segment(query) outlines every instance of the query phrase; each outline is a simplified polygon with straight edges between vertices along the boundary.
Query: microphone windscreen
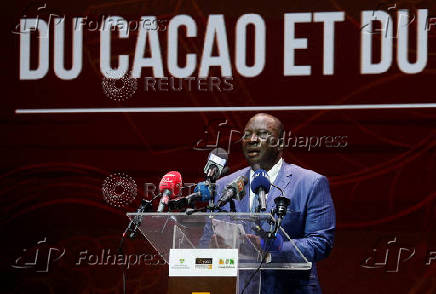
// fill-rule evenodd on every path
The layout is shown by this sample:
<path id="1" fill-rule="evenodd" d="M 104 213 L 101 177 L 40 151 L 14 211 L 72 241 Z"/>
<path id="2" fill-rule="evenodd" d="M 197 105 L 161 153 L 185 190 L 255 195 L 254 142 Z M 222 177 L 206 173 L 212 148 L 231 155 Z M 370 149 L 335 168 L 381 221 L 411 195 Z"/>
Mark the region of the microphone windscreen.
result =
<path id="1" fill-rule="evenodd" d="M 237 192 L 239 193 L 245 190 L 244 189 L 244 188 L 247 183 L 248 183 L 248 179 L 246 177 L 242 176 L 241 176 L 237 178 Z"/>
<path id="2" fill-rule="evenodd" d="M 269 180 L 269 178 L 266 171 L 261 169 L 258 169 L 254 174 L 253 180 L 251 182 L 251 189 L 253 193 L 257 193 L 258 189 L 261 188 L 267 193 L 269 192 L 271 184 Z"/>
<path id="3" fill-rule="evenodd" d="M 242 200 L 242 199 L 245 195 L 245 186 L 248 182 L 248 180 L 247 178 L 243 176 L 240 176 L 230 184 L 229 183 L 228 188 L 232 188 L 236 192 L 232 197 L 237 200 Z"/>
<path id="4" fill-rule="evenodd" d="M 228 159 L 228 155 L 227 151 L 220 147 L 213 149 L 210 153 L 215 155 L 221 158 L 226 160 L 227 161 Z"/>
<path id="5" fill-rule="evenodd" d="M 181 190 L 182 184 L 182 178 L 180 173 L 176 171 L 171 171 L 164 175 L 159 184 L 159 190 L 162 194 L 165 190 L 169 190 L 171 192 L 170 196 L 179 195 Z"/>
<path id="6" fill-rule="evenodd" d="M 228 154 L 223 148 L 214 148 L 209 154 L 208 161 L 204 169 L 204 172 L 206 176 L 210 181 L 215 182 L 221 175 L 222 177 L 222 171 L 226 165 L 227 164 Z"/>
<path id="7" fill-rule="evenodd" d="M 202 198 L 202 201 L 207 201 L 211 199 L 211 196 L 209 186 L 205 183 L 207 182 L 201 182 L 199 183 L 198 183 L 194 190 L 194 192 L 199 192 Z"/>

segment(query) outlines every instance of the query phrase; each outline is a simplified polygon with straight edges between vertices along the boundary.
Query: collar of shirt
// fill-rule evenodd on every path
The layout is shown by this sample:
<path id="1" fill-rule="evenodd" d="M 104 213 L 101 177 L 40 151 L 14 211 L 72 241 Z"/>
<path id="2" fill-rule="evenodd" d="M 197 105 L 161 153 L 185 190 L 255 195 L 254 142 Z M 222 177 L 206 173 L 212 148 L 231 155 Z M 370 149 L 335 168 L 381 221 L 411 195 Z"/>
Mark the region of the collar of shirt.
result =
<path id="1" fill-rule="evenodd" d="M 283 162 L 283 160 L 281 157 L 278 162 L 268 171 L 267 172 L 269 179 L 271 183 L 274 183 L 282 166 Z M 251 210 L 255 197 L 256 197 L 254 192 L 251 191 L 251 188 L 250 190 L 250 210 Z M 250 183 L 252 179 L 253 179 L 254 173 L 253 169 L 250 169 Z M 266 194 L 266 198 L 268 195 L 269 194 Z"/>

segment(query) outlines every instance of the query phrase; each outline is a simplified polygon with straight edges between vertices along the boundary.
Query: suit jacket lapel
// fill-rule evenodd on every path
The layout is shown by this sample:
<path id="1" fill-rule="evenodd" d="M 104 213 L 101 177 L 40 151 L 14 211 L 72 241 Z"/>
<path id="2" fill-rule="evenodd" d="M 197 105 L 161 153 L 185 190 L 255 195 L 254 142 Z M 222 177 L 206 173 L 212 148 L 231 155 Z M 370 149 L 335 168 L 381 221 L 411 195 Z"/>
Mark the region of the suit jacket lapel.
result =
<path id="1" fill-rule="evenodd" d="M 284 162 L 283 162 L 282 166 L 280 170 L 274 183 L 273 184 L 281 188 L 284 192 L 290 181 L 290 178 L 292 175 L 290 167 L 291 165 Z M 281 196 L 281 194 L 280 190 L 275 187 L 271 186 L 270 192 L 268 193 L 267 202 L 267 211 L 271 211 L 271 209 L 275 206 L 274 201 L 275 198 Z M 283 195 L 288 198 L 289 198 L 290 195 Z"/>

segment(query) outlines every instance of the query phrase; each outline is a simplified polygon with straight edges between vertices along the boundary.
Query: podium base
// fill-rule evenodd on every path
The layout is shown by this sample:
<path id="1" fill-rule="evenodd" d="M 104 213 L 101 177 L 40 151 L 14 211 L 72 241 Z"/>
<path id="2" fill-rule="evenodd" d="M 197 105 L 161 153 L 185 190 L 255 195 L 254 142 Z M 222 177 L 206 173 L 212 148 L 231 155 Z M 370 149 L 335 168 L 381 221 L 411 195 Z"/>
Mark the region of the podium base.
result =
<path id="1" fill-rule="evenodd" d="M 170 277 L 168 284 L 168 294 L 223 294 L 236 293 L 237 277 Z"/>

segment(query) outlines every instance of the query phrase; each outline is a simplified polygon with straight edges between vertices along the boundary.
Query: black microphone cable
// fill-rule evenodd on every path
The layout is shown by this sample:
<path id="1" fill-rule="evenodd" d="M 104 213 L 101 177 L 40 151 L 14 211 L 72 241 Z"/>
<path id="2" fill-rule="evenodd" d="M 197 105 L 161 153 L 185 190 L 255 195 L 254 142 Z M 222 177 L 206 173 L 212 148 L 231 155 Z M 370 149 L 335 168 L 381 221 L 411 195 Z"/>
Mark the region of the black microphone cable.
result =
<path id="1" fill-rule="evenodd" d="M 267 247 L 260 264 L 259 265 L 255 271 L 250 277 L 246 283 L 241 293 L 242 294 L 243 294 L 256 274 L 260 271 L 260 269 L 265 262 L 267 256 L 271 247 L 272 243 L 272 239 L 275 235 L 276 234 L 281 223 L 281 219 L 280 219 L 276 221 L 275 222 L 275 227 L 272 232 L 266 233 L 267 237 L 266 242 L 267 240 Z M 278 189 L 281 193 L 281 197 L 284 197 L 284 193 L 282 189 L 274 184 L 270 184 L 273 186 Z M 271 220 L 274 221 L 274 217 L 271 213 Z"/>
<path id="2" fill-rule="evenodd" d="M 241 293 L 242 294 L 243 294 L 251 282 L 255 275 L 259 272 L 261 267 L 265 262 L 267 256 L 269 252 L 269 250 L 272 244 L 271 239 L 266 239 L 267 243 L 267 247 L 260 264 L 259 265 L 255 271 L 250 277 L 246 283 Z"/>

